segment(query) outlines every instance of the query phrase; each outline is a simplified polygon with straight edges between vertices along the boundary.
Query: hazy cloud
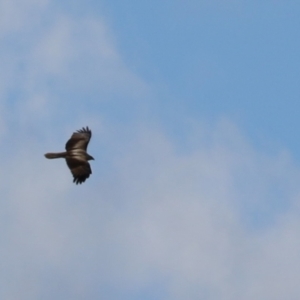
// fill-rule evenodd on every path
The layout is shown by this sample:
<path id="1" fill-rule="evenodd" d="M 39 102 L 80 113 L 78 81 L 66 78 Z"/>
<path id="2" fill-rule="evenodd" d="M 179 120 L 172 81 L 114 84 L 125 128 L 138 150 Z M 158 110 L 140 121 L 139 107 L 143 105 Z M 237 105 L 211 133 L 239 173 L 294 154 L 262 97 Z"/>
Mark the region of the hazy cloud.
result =
<path id="1" fill-rule="evenodd" d="M 24 145 L 27 151 L 19 151 L 4 168 L 10 175 L 4 179 L 2 190 L 6 196 L 1 202 L 3 217 L 2 222 L 2 266 L 1 282 L 9 282 L 1 287 L 1 296 L 5 299 L 27 299 L 71 297 L 75 299 L 86 297 L 107 297 L 111 299 L 137 298 L 141 291 L 150 289 L 148 293 L 163 299 L 215 299 L 219 297 L 226 299 L 261 299 L 272 298 L 279 299 L 286 295 L 293 298 L 299 291 L 296 281 L 299 261 L 297 257 L 299 228 L 297 203 L 299 192 L 293 176 L 299 177 L 298 170 L 281 154 L 271 157 L 254 149 L 234 126 L 222 121 L 205 138 L 195 135 L 193 139 L 204 142 L 188 154 L 177 153 L 175 145 L 162 132 L 145 127 L 136 131 L 132 140 L 124 143 L 121 152 L 114 152 L 121 130 L 106 138 L 106 147 L 111 148 L 110 169 L 101 169 L 101 165 L 93 164 L 94 173 L 89 182 L 80 187 L 73 187 L 71 177 L 63 161 L 48 162 L 42 158 L 42 143 L 36 143 L 33 150 L 29 143 Z M 255 192 L 251 205 L 253 212 L 261 206 L 256 197 L 268 202 L 277 180 L 283 182 L 281 199 L 289 204 L 285 213 L 273 212 L 273 221 L 256 229 L 250 226 L 247 219 L 251 218 L 243 208 L 249 206 L 248 189 L 236 185 L 249 177 L 249 169 L 252 173 L 250 185 Z M 94 152 L 102 153 L 96 142 Z M 260 184 L 262 172 L 264 176 L 264 187 Z M 290 177 L 286 174 L 286 170 L 292 170 Z M 157 287 L 161 292 L 153 290 Z"/>

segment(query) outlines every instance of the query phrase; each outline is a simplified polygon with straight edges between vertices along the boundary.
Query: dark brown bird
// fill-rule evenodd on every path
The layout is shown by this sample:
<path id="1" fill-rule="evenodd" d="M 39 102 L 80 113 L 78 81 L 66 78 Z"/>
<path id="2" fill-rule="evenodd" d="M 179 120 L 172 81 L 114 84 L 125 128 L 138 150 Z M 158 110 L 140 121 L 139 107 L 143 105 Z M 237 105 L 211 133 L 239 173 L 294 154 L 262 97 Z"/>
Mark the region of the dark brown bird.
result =
<path id="1" fill-rule="evenodd" d="M 86 152 L 89 142 L 91 138 L 92 134 L 91 130 L 88 127 L 78 130 L 72 134 L 71 138 L 67 142 L 65 147 L 67 152 L 51 153 L 46 153 L 45 157 L 49 159 L 60 158 L 65 158 L 68 166 L 74 178 L 73 180 L 76 184 L 80 184 L 84 182 L 92 173 L 90 165 L 88 161 L 90 160 L 94 160 L 94 158 Z"/>

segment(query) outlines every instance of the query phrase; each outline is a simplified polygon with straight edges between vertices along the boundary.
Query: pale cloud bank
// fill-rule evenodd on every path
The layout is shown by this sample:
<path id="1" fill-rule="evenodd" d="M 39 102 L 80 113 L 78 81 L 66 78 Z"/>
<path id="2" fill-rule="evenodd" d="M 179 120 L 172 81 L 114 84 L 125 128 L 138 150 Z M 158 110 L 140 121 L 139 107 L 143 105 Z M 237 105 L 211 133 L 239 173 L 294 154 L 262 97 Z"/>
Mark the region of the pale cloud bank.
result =
<path id="1" fill-rule="evenodd" d="M 63 124 L 66 119 L 73 121 L 73 125 L 80 126 L 85 114 L 94 107 L 103 104 L 128 107 L 136 105 L 138 100 L 148 93 L 147 84 L 128 67 L 118 50 L 112 34 L 103 19 L 84 15 L 80 17 L 76 17 L 56 7 L 55 2 L 41 1 L 29 1 L 25 3 L 16 1 L 1 1 L 2 8 L 1 12 L 5 17 L 0 24 L 0 39 L 3 46 L 0 52 L 0 95 L 1 99 L 0 112 L 2 123 L 1 129 L 5 134 L 7 123 L 23 129 L 30 126 L 39 130 L 35 124 L 38 122 L 43 125 L 43 131 L 50 126 L 53 119 L 57 123 Z"/>
<path id="2" fill-rule="evenodd" d="M 7 299 L 73 298 L 80 299 L 85 297 L 117 299 L 132 298 L 145 294 L 151 299 L 254 299 L 270 299 L 295 298 L 298 293 L 299 244 L 299 189 L 295 179 L 299 179 L 299 171 L 286 153 L 271 156 L 255 150 L 234 125 L 222 120 L 214 129 L 197 135 L 197 129 L 191 138 L 199 143 L 188 153 L 178 153 L 175 146 L 163 132 L 141 126 L 142 130 L 136 130 L 131 141 L 122 142 L 122 151 L 116 151 L 121 130 L 104 139 L 106 152 L 111 149 L 109 167 L 93 164 L 94 174 L 84 186 L 76 187 L 71 182 L 71 176 L 63 161 L 50 163 L 42 158 L 42 142 L 23 154 L 18 151 L 2 169 L 10 175 L 2 179 L 2 190 L 5 196 L 1 202 L 2 220 L 1 297 Z M 273 191 L 277 184 L 282 184 L 280 201 L 286 202 L 285 210 L 264 212 L 269 221 L 266 225 L 258 219 L 258 226 L 252 226 L 256 221 L 252 214 L 273 202 Z M 101 154 L 101 147 L 96 143 L 92 152 Z M 249 186 L 239 186 L 239 182 L 250 180 Z M 248 196 L 251 190 L 255 191 L 252 198 Z"/>

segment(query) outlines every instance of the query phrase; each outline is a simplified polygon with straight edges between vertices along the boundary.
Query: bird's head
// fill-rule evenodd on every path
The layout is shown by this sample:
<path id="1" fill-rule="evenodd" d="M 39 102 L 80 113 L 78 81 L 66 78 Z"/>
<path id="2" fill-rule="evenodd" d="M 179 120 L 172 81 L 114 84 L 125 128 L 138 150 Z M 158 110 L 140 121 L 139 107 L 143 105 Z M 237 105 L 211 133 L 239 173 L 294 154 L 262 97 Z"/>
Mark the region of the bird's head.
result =
<path id="1" fill-rule="evenodd" d="M 87 160 L 95 160 L 91 155 L 87 154 Z"/>

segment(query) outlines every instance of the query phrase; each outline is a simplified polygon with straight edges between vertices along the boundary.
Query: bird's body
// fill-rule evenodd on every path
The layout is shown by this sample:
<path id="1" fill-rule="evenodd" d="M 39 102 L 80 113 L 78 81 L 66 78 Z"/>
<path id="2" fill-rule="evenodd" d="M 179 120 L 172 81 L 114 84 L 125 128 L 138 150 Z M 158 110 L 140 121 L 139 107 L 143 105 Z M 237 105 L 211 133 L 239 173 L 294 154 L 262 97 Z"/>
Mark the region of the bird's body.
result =
<path id="1" fill-rule="evenodd" d="M 73 175 L 73 180 L 76 184 L 80 184 L 86 180 L 92 173 L 90 165 L 88 162 L 90 160 L 94 160 L 94 158 L 86 152 L 88 144 L 90 140 L 92 133 L 88 127 L 84 128 L 73 133 L 73 134 L 66 144 L 66 151 L 57 153 L 46 153 L 45 157 L 49 159 L 60 158 L 65 158 L 68 166 L 70 170 Z"/>

